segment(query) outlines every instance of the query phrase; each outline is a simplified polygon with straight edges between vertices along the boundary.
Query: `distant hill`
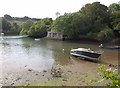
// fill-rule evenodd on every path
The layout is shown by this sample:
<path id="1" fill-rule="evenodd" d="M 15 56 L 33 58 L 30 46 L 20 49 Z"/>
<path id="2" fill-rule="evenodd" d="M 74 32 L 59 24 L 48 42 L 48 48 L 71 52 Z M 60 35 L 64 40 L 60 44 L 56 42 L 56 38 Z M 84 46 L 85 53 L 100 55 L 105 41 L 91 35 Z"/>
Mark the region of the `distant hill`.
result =
<path id="1" fill-rule="evenodd" d="M 38 18 L 31 18 L 27 16 L 21 17 L 13 17 L 7 14 L 6 15 L 5 13 L 4 18 L 10 21 L 16 20 L 21 21 L 33 20 L 36 21 L 41 20 Z"/>
<path id="2" fill-rule="evenodd" d="M 2 30 L 3 28 L 2 33 L 3 31 L 6 35 L 10 35 L 8 34 L 12 35 L 15 34 L 13 35 L 18 35 L 21 29 L 21 25 L 28 20 L 30 20 L 34 22 L 37 21 L 41 20 L 42 19 L 35 18 L 31 18 L 27 16 L 21 17 L 11 17 L 10 15 L 6 14 L 5 14 L 3 18 L 2 16 Z"/>
<path id="3" fill-rule="evenodd" d="M 28 21 L 26 20 L 38 21 L 42 19 L 35 18 L 31 18 L 27 16 L 21 17 L 11 17 L 10 15 L 6 14 L 5 13 L 4 18 L 11 23 L 15 22 L 19 25 L 23 24 L 21 23 Z"/>

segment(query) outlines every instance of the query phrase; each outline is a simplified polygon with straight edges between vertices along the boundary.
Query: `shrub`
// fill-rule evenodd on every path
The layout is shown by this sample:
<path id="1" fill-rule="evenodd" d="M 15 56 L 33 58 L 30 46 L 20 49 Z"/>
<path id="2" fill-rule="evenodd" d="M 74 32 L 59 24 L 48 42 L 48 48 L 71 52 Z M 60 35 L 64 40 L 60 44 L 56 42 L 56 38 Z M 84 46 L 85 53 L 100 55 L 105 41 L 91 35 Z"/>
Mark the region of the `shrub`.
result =
<path id="1" fill-rule="evenodd" d="M 112 70 L 111 68 L 107 69 L 105 69 L 105 65 L 98 65 L 98 70 L 100 71 L 99 74 L 102 78 L 101 80 L 104 81 L 104 80 L 108 80 L 107 86 L 109 86 L 111 88 L 115 88 L 120 87 L 120 85 L 118 75 L 116 72 L 116 69 Z"/>

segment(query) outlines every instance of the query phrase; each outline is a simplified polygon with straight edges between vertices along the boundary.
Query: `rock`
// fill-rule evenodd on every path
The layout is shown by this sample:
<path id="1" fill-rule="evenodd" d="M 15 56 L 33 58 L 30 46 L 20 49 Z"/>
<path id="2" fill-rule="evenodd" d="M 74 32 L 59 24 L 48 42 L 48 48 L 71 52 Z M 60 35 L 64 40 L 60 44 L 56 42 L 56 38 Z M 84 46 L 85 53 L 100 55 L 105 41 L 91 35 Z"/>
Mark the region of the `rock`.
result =
<path id="1" fill-rule="evenodd" d="M 43 74 L 42 76 L 44 76 Z"/>
<path id="2" fill-rule="evenodd" d="M 14 85 L 14 83 L 11 83 L 11 85 Z"/>
<path id="3" fill-rule="evenodd" d="M 114 65 L 115 68 L 118 68 L 118 65 Z"/>
<path id="4" fill-rule="evenodd" d="M 63 72 L 61 68 L 52 68 L 51 71 L 51 75 L 52 73 L 53 77 L 62 77 L 62 74 Z"/>
<path id="5" fill-rule="evenodd" d="M 8 78 L 4 78 L 7 80 L 8 80 Z"/>
<path id="6" fill-rule="evenodd" d="M 64 84 L 62 84 L 62 87 L 66 87 L 66 85 Z"/>
<path id="7" fill-rule="evenodd" d="M 62 81 L 66 81 L 68 80 L 64 78 Z"/>
<path id="8" fill-rule="evenodd" d="M 47 72 L 47 70 L 43 70 L 43 72 Z"/>
<path id="9" fill-rule="evenodd" d="M 26 80 L 27 83 L 29 80 Z"/>
<path id="10" fill-rule="evenodd" d="M 37 72 L 36 75 L 38 75 Z"/>
<path id="11" fill-rule="evenodd" d="M 113 65 L 111 64 L 107 65 L 109 66 Z"/>
<path id="12" fill-rule="evenodd" d="M 26 67 L 27 67 L 27 65 L 23 66 Z"/>
<path id="13" fill-rule="evenodd" d="M 28 71 L 32 71 L 32 69 L 28 69 Z"/>
<path id="14" fill-rule="evenodd" d="M 81 82 L 86 82 L 84 80 Z"/>
<path id="15" fill-rule="evenodd" d="M 114 67 L 114 65 L 112 64 L 110 64 L 107 66 Z"/>
<path id="16" fill-rule="evenodd" d="M 17 81 L 21 79 L 19 76 L 15 81 Z"/>
<path id="17" fill-rule="evenodd" d="M 68 70 L 68 72 L 73 72 L 69 70 Z"/>
<path id="18" fill-rule="evenodd" d="M 46 78 L 48 79 L 49 82 L 50 80 L 50 78 Z"/>

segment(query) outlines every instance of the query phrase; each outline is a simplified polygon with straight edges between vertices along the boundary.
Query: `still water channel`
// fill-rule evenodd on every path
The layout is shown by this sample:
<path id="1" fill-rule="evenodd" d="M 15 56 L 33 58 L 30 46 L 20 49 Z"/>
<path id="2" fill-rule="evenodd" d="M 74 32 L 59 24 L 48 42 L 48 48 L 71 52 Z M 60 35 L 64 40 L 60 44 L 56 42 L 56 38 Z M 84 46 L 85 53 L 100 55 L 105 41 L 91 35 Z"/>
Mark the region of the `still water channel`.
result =
<path id="1" fill-rule="evenodd" d="M 82 63 L 80 59 L 82 58 L 79 58 L 73 57 L 69 54 L 69 51 L 73 48 L 83 47 L 84 48 L 90 48 L 94 50 L 100 50 L 104 51 L 104 52 L 101 57 L 102 64 L 103 63 L 108 63 L 117 64 L 118 62 L 118 52 L 117 50 L 113 50 L 101 49 L 97 46 L 99 46 L 99 43 L 82 42 L 64 41 L 52 40 L 48 40 L 44 39 L 36 40 L 32 38 L 22 38 L 16 37 L 8 36 L 5 38 L 0 43 L 0 62 L 2 62 L 2 64 L 3 68 L 7 70 L 11 70 L 11 69 L 15 71 L 15 69 L 19 69 L 22 66 L 28 65 L 26 66 L 32 69 L 41 71 L 45 69 L 50 69 L 53 65 L 57 64 L 64 65 L 71 64 L 69 59 L 72 58 L 80 63 Z M 63 53 L 62 49 L 66 50 Z M 89 62 L 92 63 L 94 62 Z"/>

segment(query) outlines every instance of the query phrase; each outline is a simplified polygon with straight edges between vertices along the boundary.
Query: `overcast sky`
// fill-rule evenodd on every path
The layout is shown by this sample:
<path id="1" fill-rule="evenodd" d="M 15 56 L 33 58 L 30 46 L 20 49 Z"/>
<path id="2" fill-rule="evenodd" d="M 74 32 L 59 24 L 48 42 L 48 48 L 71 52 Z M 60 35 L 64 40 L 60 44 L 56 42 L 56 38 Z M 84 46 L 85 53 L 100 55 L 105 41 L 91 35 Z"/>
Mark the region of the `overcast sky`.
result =
<path id="1" fill-rule="evenodd" d="M 88 3 L 93 3 L 91 2 L 99 1 L 100 3 L 105 5 L 108 6 L 113 3 L 117 3 L 120 1 L 118 0 L 0 0 L 0 17 L 2 17 L 5 15 L 3 14 L 8 14 L 12 16 L 13 17 L 22 17 L 26 16 L 34 18 L 41 18 L 50 17 L 54 18 L 56 17 L 55 13 L 59 11 L 62 16 L 65 12 L 70 13 L 78 11 L 82 8 L 81 7 Z"/>

